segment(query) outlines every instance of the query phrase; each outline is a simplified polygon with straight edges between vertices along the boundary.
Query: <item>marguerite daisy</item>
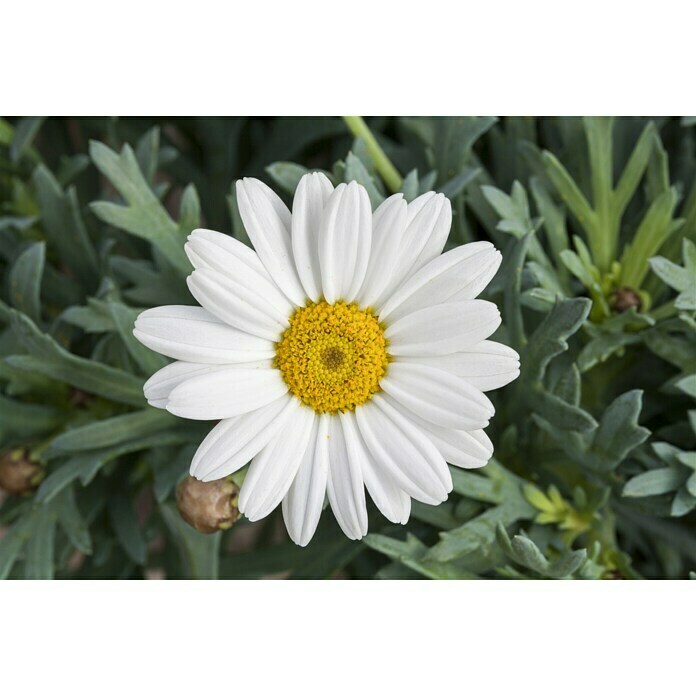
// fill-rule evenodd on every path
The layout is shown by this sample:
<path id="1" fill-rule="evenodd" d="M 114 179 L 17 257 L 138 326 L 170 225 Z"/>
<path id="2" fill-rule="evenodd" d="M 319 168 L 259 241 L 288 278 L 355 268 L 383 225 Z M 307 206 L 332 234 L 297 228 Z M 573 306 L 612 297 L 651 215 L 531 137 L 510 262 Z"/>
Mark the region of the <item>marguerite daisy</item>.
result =
<path id="1" fill-rule="evenodd" d="M 200 445 L 191 464 L 191 475 L 205 482 L 229 476 L 251 461 L 237 505 L 250 521 L 265 517 L 281 503 L 287 529 L 294 542 L 306 546 L 316 530 L 326 495 L 339 525 L 349 538 L 360 539 L 368 528 L 365 489 L 386 519 L 403 524 L 409 519 L 411 498 L 433 505 L 444 501 L 453 487 L 447 463 L 468 468 L 484 466 L 494 447 L 483 431 L 495 411 L 484 392 L 507 384 L 519 374 L 519 356 L 509 347 L 486 340 L 501 324 L 498 309 L 490 302 L 474 299 L 497 272 L 502 256 L 488 241 L 466 244 L 441 255 L 451 227 L 451 206 L 446 196 L 429 191 L 407 204 L 400 193 L 389 197 L 373 213 L 365 188 L 354 182 L 334 187 L 321 172 L 304 175 L 295 194 L 292 213 L 269 187 L 254 178 L 237 182 L 241 218 L 256 252 L 230 236 L 199 228 L 191 234 L 185 250 L 195 269 L 188 279 L 189 290 L 201 306 L 166 306 L 147 310 L 137 318 L 134 334 L 145 346 L 177 360 L 150 377 L 144 389 L 149 403 L 184 418 L 220 421 Z"/>

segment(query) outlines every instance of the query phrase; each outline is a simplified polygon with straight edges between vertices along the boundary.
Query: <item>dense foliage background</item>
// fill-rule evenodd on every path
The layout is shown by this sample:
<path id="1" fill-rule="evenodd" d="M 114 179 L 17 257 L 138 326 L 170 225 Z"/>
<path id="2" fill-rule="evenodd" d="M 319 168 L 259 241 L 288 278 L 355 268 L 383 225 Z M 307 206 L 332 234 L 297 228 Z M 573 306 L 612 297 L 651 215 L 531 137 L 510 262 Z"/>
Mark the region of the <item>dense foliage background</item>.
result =
<path id="1" fill-rule="evenodd" d="M 326 510 L 313 543 L 303 550 L 287 539 L 279 511 L 257 524 L 238 519 L 229 529 L 206 535 L 195 530 L 178 513 L 176 489 L 210 424 L 184 421 L 147 406 L 141 393 L 144 380 L 165 362 L 131 337 L 132 320 L 144 307 L 193 302 L 183 281 L 190 269 L 182 248 L 187 233 L 201 225 L 246 239 L 237 211 L 233 183 L 240 176 L 259 176 L 289 200 L 306 168 L 326 170 L 335 182 L 354 179 L 366 185 L 374 206 L 390 193 L 373 150 L 338 118 L 10 118 L 0 121 L 0 481 L 0 578 L 257 578 L 261 577 L 434 578 L 681 578 L 696 570 L 696 133 L 694 119 L 600 118 L 373 118 L 366 121 L 403 179 L 396 182 L 409 200 L 426 190 L 439 189 L 453 200 L 454 220 L 449 247 L 488 237 L 504 252 L 504 266 L 484 295 L 502 306 L 504 325 L 495 338 L 515 347 L 523 358 L 518 381 L 491 395 L 498 411 L 489 432 L 496 446 L 495 458 L 481 471 L 452 470 L 455 488 L 448 501 L 437 508 L 414 503 L 412 519 L 404 529 L 371 513 L 369 534 L 361 543 L 347 540 Z"/>

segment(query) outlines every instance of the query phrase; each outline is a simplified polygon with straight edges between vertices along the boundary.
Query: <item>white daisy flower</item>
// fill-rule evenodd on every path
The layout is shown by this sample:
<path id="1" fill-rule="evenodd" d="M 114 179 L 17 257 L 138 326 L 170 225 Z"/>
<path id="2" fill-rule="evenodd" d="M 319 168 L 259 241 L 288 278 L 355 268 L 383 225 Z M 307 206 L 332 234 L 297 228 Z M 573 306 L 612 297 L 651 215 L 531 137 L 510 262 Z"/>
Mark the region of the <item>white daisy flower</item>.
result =
<path id="1" fill-rule="evenodd" d="M 149 403 L 183 418 L 220 421 L 200 445 L 191 463 L 191 475 L 205 482 L 227 477 L 251 462 L 237 504 L 250 521 L 264 518 L 280 504 L 289 535 L 298 545 L 308 544 L 317 527 L 326 496 L 341 528 L 352 540 L 365 536 L 368 526 L 365 489 L 386 519 L 399 524 L 409 520 L 411 498 L 435 506 L 446 499 L 453 485 L 447 464 L 471 469 L 485 465 L 494 449 L 484 430 L 495 410 L 484 392 L 507 384 L 519 375 L 519 358 L 514 350 L 486 339 L 500 326 L 500 313 L 493 303 L 475 299 L 496 273 L 502 256 L 488 241 L 466 244 L 441 255 L 451 227 L 451 205 L 446 196 L 429 191 L 407 204 L 400 193 L 389 197 L 372 213 L 366 189 L 354 182 L 334 187 L 321 172 L 304 175 L 295 194 L 292 213 L 269 187 L 254 178 L 237 182 L 241 218 L 256 252 L 229 236 L 200 228 L 191 234 L 185 250 L 195 269 L 188 279 L 189 290 L 201 306 L 165 306 L 144 311 L 136 321 L 134 334 L 145 346 L 176 360 L 147 380 L 144 390 Z"/>

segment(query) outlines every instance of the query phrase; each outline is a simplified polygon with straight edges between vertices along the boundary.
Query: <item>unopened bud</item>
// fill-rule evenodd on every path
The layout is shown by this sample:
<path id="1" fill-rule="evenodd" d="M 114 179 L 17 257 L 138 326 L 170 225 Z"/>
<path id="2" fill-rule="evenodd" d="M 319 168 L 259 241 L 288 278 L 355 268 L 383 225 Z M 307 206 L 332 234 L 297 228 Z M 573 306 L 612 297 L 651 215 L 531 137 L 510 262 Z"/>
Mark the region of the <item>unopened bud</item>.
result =
<path id="1" fill-rule="evenodd" d="M 640 310 L 642 306 L 642 301 L 640 295 L 634 289 L 627 287 L 623 287 L 616 290 L 613 294 L 611 300 L 611 305 L 614 310 L 619 313 L 622 313 L 634 306 L 636 310 Z"/>
<path id="2" fill-rule="evenodd" d="M 191 526 L 198 531 L 204 533 L 211 533 L 230 528 L 239 516 L 237 504 L 239 489 L 233 482 L 225 479 L 209 482 L 202 482 L 188 475 L 179 485 L 177 489 L 177 505 L 182 518 Z"/>
<path id="3" fill-rule="evenodd" d="M 0 457 L 0 487 L 10 494 L 18 495 L 29 492 L 36 488 L 42 479 L 44 474 L 43 468 L 38 460 L 25 448 L 20 448 L 3 453 Z"/>
<path id="4" fill-rule="evenodd" d="M 77 408 L 86 408 L 93 397 L 90 393 L 81 390 L 73 387 L 70 391 L 69 396 L 70 403 Z"/>

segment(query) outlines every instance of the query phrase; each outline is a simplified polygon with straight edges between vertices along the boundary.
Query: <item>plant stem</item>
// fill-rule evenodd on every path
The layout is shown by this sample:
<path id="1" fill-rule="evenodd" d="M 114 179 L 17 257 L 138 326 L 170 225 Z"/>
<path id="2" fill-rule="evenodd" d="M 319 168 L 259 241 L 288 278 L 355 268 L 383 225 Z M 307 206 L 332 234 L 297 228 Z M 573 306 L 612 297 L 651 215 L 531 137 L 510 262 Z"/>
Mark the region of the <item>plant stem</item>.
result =
<path id="1" fill-rule="evenodd" d="M 363 139 L 367 146 L 369 154 L 372 158 L 377 170 L 388 187 L 393 193 L 399 191 L 402 184 L 402 177 L 384 152 L 362 117 L 358 116 L 344 116 L 343 119 L 350 130 L 355 136 Z"/>

